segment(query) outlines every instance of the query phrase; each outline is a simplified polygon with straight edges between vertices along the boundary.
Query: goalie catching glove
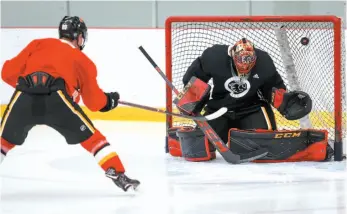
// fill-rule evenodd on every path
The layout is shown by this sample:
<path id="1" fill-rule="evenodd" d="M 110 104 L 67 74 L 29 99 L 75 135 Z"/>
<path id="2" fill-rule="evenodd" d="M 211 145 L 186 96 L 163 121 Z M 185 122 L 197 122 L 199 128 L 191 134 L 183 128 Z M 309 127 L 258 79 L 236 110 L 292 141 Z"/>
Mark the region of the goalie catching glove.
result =
<path id="1" fill-rule="evenodd" d="M 281 89 L 273 88 L 272 93 L 272 104 L 286 119 L 291 120 L 296 120 L 301 118 L 305 116 L 311 112 L 312 106 L 312 101 L 310 97 L 307 93 L 301 91 L 297 91 L 287 92 L 283 89 Z"/>
<path id="2" fill-rule="evenodd" d="M 193 76 L 190 80 L 185 86 L 183 90 L 180 94 L 178 94 L 174 101 L 177 107 L 181 112 L 185 114 L 192 115 L 200 113 L 205 105 L 209 99 L 211 89 L 210 85 L 197 78 Z"/>

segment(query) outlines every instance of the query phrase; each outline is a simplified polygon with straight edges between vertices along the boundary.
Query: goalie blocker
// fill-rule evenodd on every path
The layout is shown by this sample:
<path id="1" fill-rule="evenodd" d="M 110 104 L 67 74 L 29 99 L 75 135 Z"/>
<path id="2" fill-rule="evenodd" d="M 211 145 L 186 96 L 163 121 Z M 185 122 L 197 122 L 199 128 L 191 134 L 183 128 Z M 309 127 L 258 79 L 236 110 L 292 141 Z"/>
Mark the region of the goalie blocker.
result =
<path id="1" fill-rule="evenodd" d="M 201 112 L 204 106 L 207 102 L 209 99 L 211 89 L 210 85 L 197 78 L 193 76 L 185 86 L 183 89 L 181 93 L 179 93 L 173 102 L 174 102 L 179 110 L 184 114 L 193 115 Z"/>
<path id="2" fill-rule="evenodd" d="M 330 159 L 332 155 L 332 151 L 328 145 L 328 132 L 325 130 L 321 130 L 305 129 L 292 131 L 288 130 L 282 131 L 258 130 L 248 130 L 230 129 L 229 136 L 228 146 L 231 151 L 237 154 L 250 152 L 260 148 L 266 148 L 269 152 L 267 156 L 254 161 L 258 163 L 294 162 L 305 161 L 322 161 Z M 172 156 L 181 157 L 188 161 L 209 161 L 215 159 L 216 156 L 214 147 L 210 144 L 205 136 L 198 128 L 188 127 L 174 127 L 169 130 L 169 152 Z"/>

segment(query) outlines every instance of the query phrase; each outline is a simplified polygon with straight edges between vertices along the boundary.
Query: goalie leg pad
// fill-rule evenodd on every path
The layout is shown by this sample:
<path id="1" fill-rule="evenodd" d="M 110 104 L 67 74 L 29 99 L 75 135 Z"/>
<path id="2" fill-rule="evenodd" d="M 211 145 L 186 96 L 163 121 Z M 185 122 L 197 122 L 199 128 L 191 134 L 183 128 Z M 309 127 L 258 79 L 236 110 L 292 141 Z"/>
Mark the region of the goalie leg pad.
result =
<path id="1" fill-rule="evenodd" d="M 177 135 L 179 138 L 182 151 L 182 157 L 183 157 L 188 161 L 199 162 L 212 160 L 216 158 L 215 149 L 209 142 L 207 138 L 204 134 L 200 129 L 196 129 L 192 127 L 187 127 L 177 130 Z"/>
<path id="2" fill-rule="evenodd" d="M 174 102 L 179 110 L 184 113 L 189 115 L 193 114 L 200 113 L 205 105 L 209 99 L 209 98 L 211 87 L 210 85 L 197 78 L 193 76 L 184 88 L 182 92 L 176 96 L 178 97 L 176 98 L 175 98 Z"/>
<path id="3" fill-rule="evenodd" d="M 175 157 L 182 157 L 182 152 L 179 140 L 176 133 L 178 129 L 180 129 L 183 127 L 173 127 L 168 130 L 168 149 L 170 154 Z"/>
<path id="4" fill-rule="evenodd" d="M 230 129 L 229 134 L 229 140 L 228 145 L 230 149 L 236 153 L 240 152 L 240 153 L 252 151 L 261 148 L 265 148 L 269 150 L 268 155 L 261 159 L 254 161 L 260 163 L 289 162 L 308 161 L 320 161 L 325 160 L 327 152 L 328 140 L 328 132 L 324 130 L 305 129 L 292 131 L 288 130 L 282 131 L 260 130 L 246 131 L 247 130 Z"/>

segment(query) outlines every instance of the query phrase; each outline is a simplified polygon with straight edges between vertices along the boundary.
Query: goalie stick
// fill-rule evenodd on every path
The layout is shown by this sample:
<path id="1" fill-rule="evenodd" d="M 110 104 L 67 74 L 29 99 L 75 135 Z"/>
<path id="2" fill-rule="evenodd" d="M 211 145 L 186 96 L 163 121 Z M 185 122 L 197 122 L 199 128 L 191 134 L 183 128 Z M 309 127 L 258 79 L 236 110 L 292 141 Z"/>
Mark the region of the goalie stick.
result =
<path id="1" fill-rule="evenodd" d="M 215 119 L 221 116 L 227 112 L 227 108 L 223 107 L 221 108 L 217 111 L 209 115 L 203 116 L 192 116 L 165 111 L 160 109 L 142 105 L 128 102 L 124 101 L 118 101 L 119 104 L 130 106 L 142 109 L 160 113 L 166 114 L 170 115 L 184 118 L 193 120 L 202 121 L 207 121 Z"/>
<path id="2" fill-rule="evenodd" d="M 261 158 L 267 155 L 268 154 L 268 150 L 263 148 L 261 149 L 256 150 L 249 153 L 243 154 L 238 155 L 233 153 L 216 133 L 209 124 L 205 121 L 200 121 L 194 120 L 194 121 L 199 127 L 207 137 L 209 140 L 215 147 L 221 155 L 228 163 L 237 164 L 248 162 Z M 157 65 L 154 61 L 145 50 L 141 45 L 139 49 L 151 64 L 158 72 L 161 76 L 166 82 L 167 84 L 174 92 L 177 96 L 179 93 L 178 91 L 175 87 L 167 78 L 160 68 Z M 202 116 L 200 115 L 193 115 L 196 116 Z"/>

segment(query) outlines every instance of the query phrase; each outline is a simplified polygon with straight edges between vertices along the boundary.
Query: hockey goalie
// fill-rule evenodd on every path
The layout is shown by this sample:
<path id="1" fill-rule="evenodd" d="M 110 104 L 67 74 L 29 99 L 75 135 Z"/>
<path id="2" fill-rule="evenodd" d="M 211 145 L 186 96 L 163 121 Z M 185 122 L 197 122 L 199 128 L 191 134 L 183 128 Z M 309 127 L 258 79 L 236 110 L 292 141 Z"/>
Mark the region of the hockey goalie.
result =
<path id="1" fill-rule="evenodd" d="M 309 95 L 302 91 L 288 91 L 281 77 L 277 71 L 272 59 L 268 53 L 255 47 L 253 43 L 245 38 L 243 38 L 234 45 L 214 45 L 204 50 L 202 54 L 191 63 L 183 77 L 184 90 L 174 101 L 180 112 L 189 115 L 202 113 L 205 115 L 212 114 L 222 107 L 227 107 L 229 111 L 220 117 L 207 122 L 228 146 L 231 151 L 237 154 L 249 152 L 261 148 L 267 148 L 270 153 L 254 162 L 284 162 L 307 161 L 323 161 L 331 158 L 332 150 L 328 143 L 328 132 L 324 130 L 305 129 L 291 130 L 278 130 L 276 124 L 273 108 L 277 109 L 280 114 L 288 120 L 297 120 L 309 114 L 312 108 L 312 101 Z M 174 156 L 180 156 L 189 161 L 208 161 L 216 158 L 215 149 L 198 127 L 182 126 L 169 129 L 169 153 Z M 213 90 L 208 83 L 211 79 L 213 83 Z"/>

